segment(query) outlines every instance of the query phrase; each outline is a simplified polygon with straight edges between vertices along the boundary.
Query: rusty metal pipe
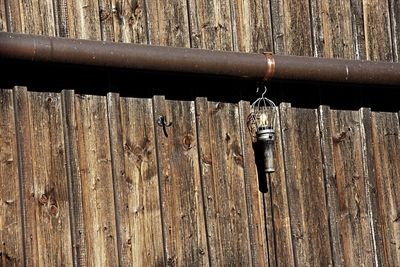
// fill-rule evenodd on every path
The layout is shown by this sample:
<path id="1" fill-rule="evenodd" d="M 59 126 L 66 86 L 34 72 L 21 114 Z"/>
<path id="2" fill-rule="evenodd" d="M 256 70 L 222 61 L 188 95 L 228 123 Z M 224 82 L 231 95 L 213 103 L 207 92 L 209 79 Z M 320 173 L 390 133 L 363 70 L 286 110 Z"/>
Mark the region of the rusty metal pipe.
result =
<path id="1" fill-rule="evenodd" d="M 400 63 L 394 63 L 348 60 L 276 55 L 269 53 L 262 54 L 204 50 L 198 49 L 167 47 L 97 41 L 83 40 L 0 32 L 0 58 L 9 59 L 26 60 L 36 62 L 45 62 L 104 67 L 126 68 L 134 70 L 157 71 L 222 76 L 260 80 L 276 79 L 281 80 L 295 80 L 342 83 L 351 83 L 377 85 L 400 85 Z"/>

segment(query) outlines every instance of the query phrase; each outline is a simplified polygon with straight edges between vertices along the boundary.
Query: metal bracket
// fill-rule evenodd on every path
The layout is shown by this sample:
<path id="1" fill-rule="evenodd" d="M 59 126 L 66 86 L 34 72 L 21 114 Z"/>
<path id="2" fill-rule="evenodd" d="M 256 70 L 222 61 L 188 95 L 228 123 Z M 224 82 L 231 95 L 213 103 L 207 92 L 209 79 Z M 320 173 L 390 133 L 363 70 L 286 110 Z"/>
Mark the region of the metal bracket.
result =
<path id="1" fill-rule="evenodd" d="M 167 122 L 167 120 L 165 116 L 161 115 L 159 117 L 158 115 L 157 121 L 157 125 L 161 127 L 163 127 L 163 131 L 165 136 L 168 137 L 168 135 L 166 129 L 168 127 L 172 126 L 172 122 Z"/>

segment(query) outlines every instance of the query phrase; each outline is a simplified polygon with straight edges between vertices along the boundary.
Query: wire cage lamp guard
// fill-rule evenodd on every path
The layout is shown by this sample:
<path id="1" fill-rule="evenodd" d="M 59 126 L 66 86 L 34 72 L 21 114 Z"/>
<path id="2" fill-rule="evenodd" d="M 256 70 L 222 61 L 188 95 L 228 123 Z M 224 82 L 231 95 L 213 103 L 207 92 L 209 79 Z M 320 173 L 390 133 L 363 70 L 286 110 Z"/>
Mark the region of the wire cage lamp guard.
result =
<path id="1" fill-rule="evenodd" d="M 274 162 L 273 157 L 273 147 L 275 139 L 275 132 L 274 128 L 276 117 L 276 106 L 274 102 L 266 97 L 265 96 L 267 89 L 264 85 L 264 91 L 260 98 L 256 99 L 251 105 L 251 112 L 249 116 L 249 129 L 252 134 L 261 145 L 263 153 L 264 169 L 266 174 L 275 172 Z"/>

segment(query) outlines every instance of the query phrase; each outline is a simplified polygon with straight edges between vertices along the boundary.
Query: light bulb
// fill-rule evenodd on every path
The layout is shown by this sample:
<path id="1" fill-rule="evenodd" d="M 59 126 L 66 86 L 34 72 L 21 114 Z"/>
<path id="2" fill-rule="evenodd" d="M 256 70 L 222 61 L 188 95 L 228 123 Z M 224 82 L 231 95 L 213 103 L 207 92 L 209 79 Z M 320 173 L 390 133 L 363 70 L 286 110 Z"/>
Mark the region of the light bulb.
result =
<path id="1" fill-rule="evenodd" d="M 262 112 L 260 115 L 259 120 L 259 127 L 266 127 L 268 123 L 268 118 L 266 113 Z"/>

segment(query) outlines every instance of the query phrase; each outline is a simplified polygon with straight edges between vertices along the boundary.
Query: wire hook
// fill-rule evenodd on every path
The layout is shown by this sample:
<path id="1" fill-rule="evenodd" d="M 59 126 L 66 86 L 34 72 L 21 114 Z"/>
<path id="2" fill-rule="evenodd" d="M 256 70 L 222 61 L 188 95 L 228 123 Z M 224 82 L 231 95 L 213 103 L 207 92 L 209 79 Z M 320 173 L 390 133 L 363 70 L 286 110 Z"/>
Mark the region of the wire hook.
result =
<path id="1" fill-rule="evenodd" d="M 264 98 L 264 94 L 265 95 L 267 91 L 267 88 L 264 84 L 264 92 L 262 94 L 261 98 Z"/>
<path id="2" fill-rule="evenodd" d="M 267 91 L 267 88 L 264 84 L 264 91 L 261 96 L 261 98 L 264 98 L 264 94 L 265 95 Z M 257 93 L 259 92 L 259 86 L 257 86 L 256 94 Z"/>

